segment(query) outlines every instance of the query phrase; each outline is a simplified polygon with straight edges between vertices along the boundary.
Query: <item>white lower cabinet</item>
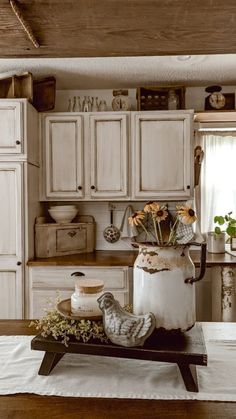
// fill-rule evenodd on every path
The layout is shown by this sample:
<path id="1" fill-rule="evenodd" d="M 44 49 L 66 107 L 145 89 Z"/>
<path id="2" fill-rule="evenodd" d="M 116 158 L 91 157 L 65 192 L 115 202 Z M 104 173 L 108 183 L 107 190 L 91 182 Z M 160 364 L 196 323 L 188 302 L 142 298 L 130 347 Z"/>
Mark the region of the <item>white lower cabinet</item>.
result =
<path id="1" fill-rule="evenodd" d="M 21 319 L 23 316 L 23 300 L 22 279 L 22 275 L 21 268 L 15 270 L 11 269 L 7 270 L 0 268 L 0 285 L 1 293 L 0 316 L 1 319 Z"/>
<path id="2" fill-rule="evenodd" d="M 49 267 L 29 266 L 29 300 L 27 317 L 32 319 L 42 317 L 45 313 L 45 308 L 49 307 L 49 301 L 55 304 L 58 297 L 62 300 L 69 298 L 74 291 L 74 287 L 75 277 L 70 275 L 74 272 L 80 272 L 84 274 L 86 279 L 99 279 L 104 281 L 104 291 L 110 291 L 120 303 L 122 307 L 123 305 L 131 303 L 131 297 L 132 269 L 127 267 L 81 267 L 77 266 L 73 267 Z"/>
<path id="3" fill-rule="evenodd" d="M 23 273 L 22 266 L 24 261 L 23 256 L 23 230 L 22 226 L 23 206 L 23 164 L 19 162 L 0 162 L 0 250 L 0 319 L 19 319 L 23 318 Z"/>

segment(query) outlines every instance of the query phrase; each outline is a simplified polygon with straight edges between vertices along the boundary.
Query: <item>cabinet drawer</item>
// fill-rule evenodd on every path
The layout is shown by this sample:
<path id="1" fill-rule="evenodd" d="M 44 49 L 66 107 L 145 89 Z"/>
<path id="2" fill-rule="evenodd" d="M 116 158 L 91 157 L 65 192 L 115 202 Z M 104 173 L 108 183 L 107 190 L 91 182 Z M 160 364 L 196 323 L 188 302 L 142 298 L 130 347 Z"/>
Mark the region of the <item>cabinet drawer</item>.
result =
<path id="1" fill-rule="evenodd" d="M 105 289 L 128 289 L 128 281 L 126 273 L 126 268 L 86 268 L 82 267 L 64 268 L 32 268 L 32 289 L 38 288 L 57 289 L 74 289 L 75 277 L 71 277 L 72 272 L 80 272 L 84 274 L 86 279 L 99 279 L 104 281 Z"/>

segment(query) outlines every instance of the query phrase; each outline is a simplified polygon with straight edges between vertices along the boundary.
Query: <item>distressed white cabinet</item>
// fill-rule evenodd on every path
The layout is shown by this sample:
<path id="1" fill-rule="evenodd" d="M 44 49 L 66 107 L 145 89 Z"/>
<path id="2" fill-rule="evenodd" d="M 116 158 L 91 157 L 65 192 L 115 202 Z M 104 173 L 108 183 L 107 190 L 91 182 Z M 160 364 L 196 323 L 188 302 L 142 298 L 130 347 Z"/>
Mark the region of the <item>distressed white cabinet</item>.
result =
<path id="1" fill-rule="evenodd" d="M 43 155 L 43 182 L 45 189 L 46 198 L 74 199 L 83 197 L 84 193 L 84 181 L 83 177 L 84 171 L 83 141 L 82 132 L 82 117 L 75 114 L 72 115 L 44 114 L 42 121 Z"/>
<path id="2" fill-rule="evenodd" d="M 17 261 L 22 261 L 22 225 L 21 221 L 22 217 L 22 194 L 23 178 L 22 163 L 18 162 L 0 162 L 0 241 L 0 263 L 6 259 L 11 263 L 13 267 L 16 266 Z"/>
<path id="3" fill-rule="evenodd" d="M 1 292 L 0 303 L 0 319 L 23 319 L 23 291 L 22 270 L 22 266 L 17 266 L 15 269 L 11 268 L 5 269 L 0 266 L 0 286 Z"/>
<path id="4" fill-rule="evenodd" d="M 39 165 L 38 129 L 38 112 L 30 105 L 26 99 L 0 99 L 0 160 L 26 160 L 35 165 Z"/>
<path id="5" fill-rule="evenodd" d="M 43 114 L 42 119 L 42 157 L 41 200 L 73 200 L 77 198 L 87 200 L 147 200 L 151 199 L 172 200 L 184 200 L 193 196 L 193 111 L 181 111 L 123 112 L 85 113 L 81 114 L 73 113 Z"/>
<path id="6" fill-rule="evenodd" d="M 105 199 L 110 198 L 126 198 L 128 195 L 128 118 L 127 114 L 101 114 L 93 115 L 89 116 L 90 134 L 91 160 L 91 182 L 90 187 L 92 199 L 101 198 Z"/>
<path id="7" fill-rule="evenodd" d="M 40 215 L 38 184 L 39 161 L 38 132 L 38 112 L 24 99 L 0 99 L 0 291 L 0 318 L 24 318 L 24 292 L 27 279 L 27 273 L 26 260 L 34 256 L 34 222 L 36 215 Z"/>
<path id="8" fill-rule="evenodd" d="M 85 199 L 96 199 L 127 198 L 128 192 L 128 114 L 108 113 L 85 114 L 81 115 L 76 113 L 66 114 L 42 114 L 42 161 L 41 196 L 42 200 L 68 200 L 80 198 Z"/>
<path id="9" fill-rule="evenodd" d="M 132 162 L 133 196 L 134 199 L 187 199 L 191 196 L 193 187 L 192 182 L 192 131 L 193 111 L 162 111 L 160 112 L 136 112 L 132 113 L 132 124 L 131 128 L 132 136 L 132 150 L 133 158 Z"/>
<path id="10" fill-rule="evenodd" d="M 0 154 L 18 154 L 22 153 L 23 149 L 23 107 L 21 102 L 12 101 L 6 100 L 2 100 L 0 103 Z"/>
<path id="11" fill-rule="evenodd" d="M 71 277 L 71 274 L 78 271 L 84 274 L 86 278 L 104 280 L 104 291 L 110 291 L 120 303 L 123 306 L 131 302 L 132 269 L 125 267 L 93 267 L 75 266 L 65 267 L 61 266 L 53 267 L 29 266 L 29 292 L 28 315 L 29 318 L 39 318 L 45 314 L 44 309 L 48 307 L 48 302 L 49 298 L 55 305 L 58 296 L 62 299 L 70 298 L 74 290 L 75 277 Z"/>
<path id="12" fill-rule="evenodd" d="M 22 228 L 22 208 L 23 202 L 22 198 L 23 178 L 23 164 L 19 162 L 0 162 L 0 249 L 0 287 L 1 291 L 0 296 L 0 318 L 22 318 L 23 315 L 22 274 L 23 254 L 24 250 L 22 246 L 23 233 Z"/>

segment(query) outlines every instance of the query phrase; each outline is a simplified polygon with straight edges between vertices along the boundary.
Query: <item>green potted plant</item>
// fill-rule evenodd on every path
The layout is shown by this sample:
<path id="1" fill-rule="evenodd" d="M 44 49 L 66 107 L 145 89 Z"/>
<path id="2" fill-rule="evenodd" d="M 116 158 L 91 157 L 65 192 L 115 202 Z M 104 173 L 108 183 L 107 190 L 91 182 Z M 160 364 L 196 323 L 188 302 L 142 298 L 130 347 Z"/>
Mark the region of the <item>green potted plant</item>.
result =
<path id="1" fill-rule="evenodd" d="M 230 242 L 231 250 L 236 250 L 236 219 L 231 216 L 232 212 L 231 210 L 224 218 L 225 218 L 225 222 L 227 226 L 226 228 L 226 232 L 230 238 Z"/>
<path id="2" fill-rule="evenodd" d="M 231 246 L 231 250 L 236 250 L 236 219 L 232 217 L 232 211 L 223 216 L 214 216 L 214 222 L 216 225 L 214 231 L 208 233 L 207 248 L 209 253 L 224 253 L 225 251 L 226 233 L 229 237 Z"/>

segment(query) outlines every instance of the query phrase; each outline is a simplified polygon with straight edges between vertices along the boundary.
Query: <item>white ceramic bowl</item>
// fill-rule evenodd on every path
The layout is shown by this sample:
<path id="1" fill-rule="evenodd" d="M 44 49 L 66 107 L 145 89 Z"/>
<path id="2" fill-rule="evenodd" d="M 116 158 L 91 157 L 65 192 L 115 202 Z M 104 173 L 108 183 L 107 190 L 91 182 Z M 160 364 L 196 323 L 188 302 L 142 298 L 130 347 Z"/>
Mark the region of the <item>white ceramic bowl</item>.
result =
<path id="1" fill-rule="evenodd" d="M 73 209 L 77 209 L 77 206 L 75 205 L 54 205 L 49 207 L 50 209 L 65 210 Z"/>
<path id="2" fill-rule="evenodd" d="M 48 210 L 50 215 L 56 223 L 61 223 L 59 224 L 65 223 L 69 223 L 74 219 L 78 212 L 78 210 L 75 206 L 75 208 L 71 208 L 67 209 L 68 208 L 61 209 L 55 208 L 51 208 Z"/>

